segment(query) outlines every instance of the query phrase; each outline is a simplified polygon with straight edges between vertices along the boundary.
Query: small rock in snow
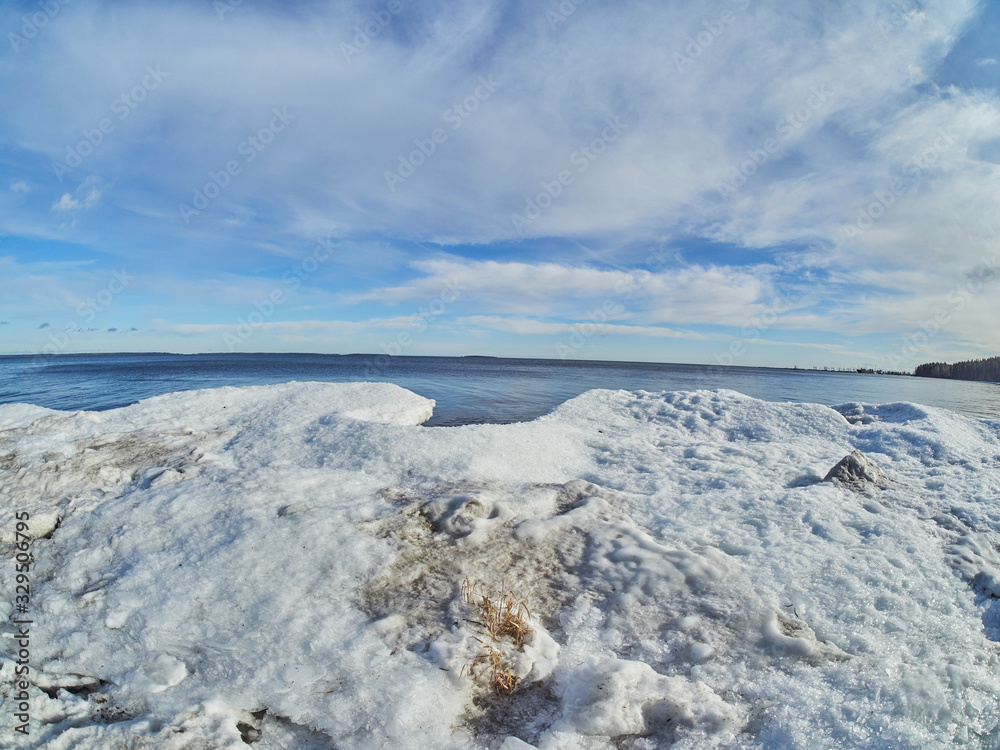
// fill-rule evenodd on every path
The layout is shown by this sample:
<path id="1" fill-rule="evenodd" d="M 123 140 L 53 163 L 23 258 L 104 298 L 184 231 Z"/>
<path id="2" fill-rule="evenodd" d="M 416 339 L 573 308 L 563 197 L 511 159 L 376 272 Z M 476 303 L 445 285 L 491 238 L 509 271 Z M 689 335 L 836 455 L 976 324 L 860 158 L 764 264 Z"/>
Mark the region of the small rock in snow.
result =
<path id="1" fill-rule="evenodd" d="M 846 456 L 831 469 L 823 480 L 837 482 L 853 490 L 861 491 L 870 487 L 886 487 L 889 483 L 889 479 L 874 462 L 857 449 L 850 454 Z"/>

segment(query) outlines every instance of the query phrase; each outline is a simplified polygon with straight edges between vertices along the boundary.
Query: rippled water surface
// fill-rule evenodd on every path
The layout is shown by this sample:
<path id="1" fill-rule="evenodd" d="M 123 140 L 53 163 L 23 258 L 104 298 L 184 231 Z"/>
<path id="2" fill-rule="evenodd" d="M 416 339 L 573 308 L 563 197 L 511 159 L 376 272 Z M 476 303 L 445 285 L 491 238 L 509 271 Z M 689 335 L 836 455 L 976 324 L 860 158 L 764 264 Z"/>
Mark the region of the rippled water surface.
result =
<path id="1" fill-rule="evenodd" d="M 194 355 L 128 354 L 0 357 L 0 403 L 24 402 L 62 410 L 101 410 L 126 405 L 147 397 L 181 390 L 300 381 L 374 381 L 395 383 L 438 402 L 430 426 L 524 421 L 540 416 L 568 399 L 594 388 L 660 391 L 728 388 L 764 400 L 817 402 L 830 405 L 851 402 L 881 403 L 907 401 L 948 408 L 974 417 L 1000 419 L 1000 385 L 882 375 L 755 368 L 665 364 L 442 357 L 376 357 L 369 355 L 241 354 Z"/>

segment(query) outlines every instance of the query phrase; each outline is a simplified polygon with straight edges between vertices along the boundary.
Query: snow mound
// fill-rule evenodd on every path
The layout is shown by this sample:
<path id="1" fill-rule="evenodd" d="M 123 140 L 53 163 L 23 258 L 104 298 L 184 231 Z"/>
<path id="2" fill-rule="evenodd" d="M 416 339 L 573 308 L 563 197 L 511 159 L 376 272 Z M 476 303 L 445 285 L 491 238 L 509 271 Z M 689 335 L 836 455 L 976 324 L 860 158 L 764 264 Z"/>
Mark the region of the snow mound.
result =
<path id="1" fill-rule="evenodd" d="M 850 424 L 870 424 L 877 421 L 903 424 L 913 421 L 925 420 L 929 418 L 930 414 L 929 408 L 916 404 L 904 402 L 876 405 L 853 402 L 832 407 L 837 411 L 842 414 Z"/>
<path id="2" fill-rule="evenodd" d="M 989 425 L 928 407 L 765 403 L 731 391 L 668 393 L 590 391 L 531 423 L 424 429 L 434 402 L 389 384 L 292 384 L 173 393 L 109 412 L 68 414 L 19 405 L 0 408 L 0 570 L 0 679 L 11 685 L 18 662 L 18 619 L 30 618 L 30 733 L 21 746 L 86 750 L 111 747 L 310 749 L 417 748 L 736 748 L 989 746 L 1000 739 L 1000 552 L 1000 437 Z M 471 584 L 524 604 L 525 637 L 490 633 L 467 593 Z M 861 451 L 844 477 L 881 485 L 879 492 L 849 492 L 823 475 L 840 457 Z M 31 588 L 28 612 L 17 612 L 14 586 L 19 553 L 27 555 Z M 504 669 L 516 687 L 507 695 L 493 689 L 490 669 Z M 6 693 L 0 732 L 12 737 L 16 720 Z"/>
<path id="3" fill-rule="evenodd" d="M 583 735 L 612 737 L 649 735 L 655 731 L 663 739 L 673 742 L 675 732 L 684 727 L 705 726 L 711 728 L 737 725 L 739 714 L 702 683 L 682 677 L 670 677 L 657 674 L 647 663 L 615 659 L 590 660 L 567 676 L 566 708 L 562 731 L 574 731 Z"/>
<path id="4" fill-rule="evenodd" d="M 59 413 L 54 410 L 27 404 L 16 403 L 0 405 L 0 429 L 7 429 L 23 427 L 45 416 Z"/>

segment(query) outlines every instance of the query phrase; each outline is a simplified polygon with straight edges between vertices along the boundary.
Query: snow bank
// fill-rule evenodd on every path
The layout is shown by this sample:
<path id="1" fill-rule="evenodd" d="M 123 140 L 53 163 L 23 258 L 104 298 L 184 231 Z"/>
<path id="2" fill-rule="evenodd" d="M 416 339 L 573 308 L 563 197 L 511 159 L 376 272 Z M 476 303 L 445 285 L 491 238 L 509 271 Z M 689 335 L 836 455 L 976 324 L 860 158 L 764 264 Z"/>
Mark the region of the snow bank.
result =
<path id="1" fill-rule="evenodd" d="M 19 739 L 23 747 L 286 748 L 725 748 L 998 746 L 1000 742 L 1000 425 L 912 404 L 823 406 L 761 402 L 731 391 L 675 393 L 590 391 L 529 424 L 424 428 L 434 403 L 390 384 L 293 384 L 170 394 L 110 412 L 69 414 L 20 405 L 0 407 L 0 540 L 2 548 L 0 679 L 10 685 L 17 656 L 14 589 L 15 513 L 28 513 L 31 542 L 31 736 Z M 531 628 L 523 643 L 489 637 L 462 587 L 468 581 L 526 602 Z M 511 695 L 498 694 L 489 685 L 486 644 L 518 683 Z M 822 481 L 842 458 L 873 481 Z M 5 687 L 0 735 L 14 738 L 13 696 Z"/>

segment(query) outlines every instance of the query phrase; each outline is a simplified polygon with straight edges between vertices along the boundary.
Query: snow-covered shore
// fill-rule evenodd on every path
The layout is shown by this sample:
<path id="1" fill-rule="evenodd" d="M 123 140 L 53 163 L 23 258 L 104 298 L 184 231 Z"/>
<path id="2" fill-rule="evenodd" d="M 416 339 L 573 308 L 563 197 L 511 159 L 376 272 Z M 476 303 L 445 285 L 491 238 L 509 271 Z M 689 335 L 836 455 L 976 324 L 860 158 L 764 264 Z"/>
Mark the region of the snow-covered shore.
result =
<path id="1" fill-rule="evenodd" d="M 24 747 L 69 748 L 336 748 L 637 748 L 1000 747 L 1000 425 L 912 404 L 826 406 L 762 402 L 732 391 L 660 393 L 591 390 L 530 423 L 426 428 L 434 402 L 389 384 L 292 384 L 173 393 L 113 411 L 66 413 L 22 405 L 0 406 L 0 622 L 0 736 Z M 466 578 L 496 592 L 503 588 L 528 603 L 532 630 L 523 645 L 499 644 L 519 686 L 508 696 L 494 692 L 478 659 L 486 637 L 461 589 Z M 31 618 L 30 737 L 15 734 L 16 619 Z M 31 594 L 28 614 L 15 610 L 16 517 L 29 516 Z M 885 481 L 823 481 L 830 468 L 857 448 L 879 467 Z"/>

